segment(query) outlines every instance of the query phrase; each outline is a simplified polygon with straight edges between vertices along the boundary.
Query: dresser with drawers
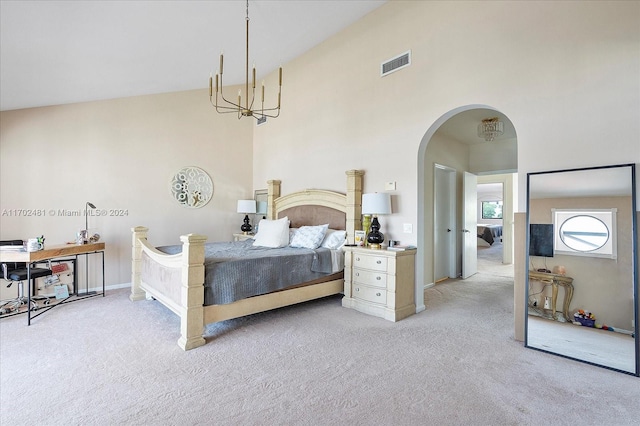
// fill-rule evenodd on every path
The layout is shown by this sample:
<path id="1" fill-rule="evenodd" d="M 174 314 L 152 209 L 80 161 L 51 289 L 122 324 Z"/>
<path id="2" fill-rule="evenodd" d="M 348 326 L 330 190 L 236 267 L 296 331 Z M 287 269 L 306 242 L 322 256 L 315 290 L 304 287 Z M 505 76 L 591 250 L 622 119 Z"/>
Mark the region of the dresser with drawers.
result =
<path id="1" fill-rule="evenodd" d="M 371 249 L 359 247 L 343 247 L 345 254 L 344 285 L 344 297 L 342 301 L 342 306 L 392 321 L 398 321 L 415 313 L 415 258 L 416 250 L 392 251 L 381 249 Z"/>

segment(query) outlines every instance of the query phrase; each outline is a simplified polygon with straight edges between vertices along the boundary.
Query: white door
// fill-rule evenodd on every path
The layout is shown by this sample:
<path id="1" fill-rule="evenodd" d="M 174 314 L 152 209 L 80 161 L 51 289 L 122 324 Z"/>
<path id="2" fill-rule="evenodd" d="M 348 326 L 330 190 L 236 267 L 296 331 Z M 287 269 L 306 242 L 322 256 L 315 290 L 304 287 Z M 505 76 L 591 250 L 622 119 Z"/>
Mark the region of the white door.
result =
<path id="1" fill-rule="evenodd" d="M 456 170 L 436 164 L 435 167 L 435 190 L 434 215 L 435 219 L 434 230 L 434 283 L 450 278 L 456 278 L 455 232 L 455 220 L 456 216 L 455 207 L 456 193 L 455 186 Z"/>
<path id="2" fill-rule="evenodd" d="M 462 223 L 463 221 L 462 238 L 462 278 L 466 279 L 477 272 L 477 176 L 471 173 L 465 172 L 463 182 L 463 199 L 464 205 Z"/>

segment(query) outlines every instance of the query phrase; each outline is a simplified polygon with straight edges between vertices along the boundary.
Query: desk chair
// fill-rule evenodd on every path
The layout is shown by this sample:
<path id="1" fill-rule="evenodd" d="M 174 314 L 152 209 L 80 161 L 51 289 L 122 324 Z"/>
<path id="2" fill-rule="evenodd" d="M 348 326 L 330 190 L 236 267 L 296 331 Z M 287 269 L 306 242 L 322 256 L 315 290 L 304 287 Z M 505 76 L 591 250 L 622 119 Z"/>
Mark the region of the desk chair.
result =
<path id="1" fill-rule="evenodd" d="M 20 307 L 26 304 L 28 299 L 24 294 L 23 281 L 27 279 L 27 265 L 22 262 L 9 262 L 1 264 L 3 278 L 10 283 L 7 286 L 8 289 L 14 282 L 18 282 L 18 298 L 4 302 L 0 306 L 0 315 L 4 315 L 13 311 L 17 311 Z M 30 268 L 31 287 L 29 290 L 33 296 L 35 293 L 35 280 L 38 278 L 52 275 L 51 269 L 43 268 Z M 5 241 L 0 241 L 0 246 L 10 246 L 23 245 L 23 240 L 9 240 Z M 35 311 L 39 307 L 35 297 L 31 297 L 31 306 L 27 308 Z M 44 300 L 44 304 L 47 305 L 50 299 L 46 298 L 36 298 L 39 300 Z"/>

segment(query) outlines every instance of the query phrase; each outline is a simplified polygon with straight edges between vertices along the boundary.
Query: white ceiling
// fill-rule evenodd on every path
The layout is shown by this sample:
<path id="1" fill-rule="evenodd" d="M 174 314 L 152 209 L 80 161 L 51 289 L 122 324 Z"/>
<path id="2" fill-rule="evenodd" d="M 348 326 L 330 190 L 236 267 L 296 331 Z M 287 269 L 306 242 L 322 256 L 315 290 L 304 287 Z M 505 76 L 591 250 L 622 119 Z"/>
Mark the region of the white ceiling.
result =
<path id="1" fill-rule="evenodd" d="M 224 75 L 226 84 L 244 83 L 245 61 L 245 28 L 246 4 L 245 0 L 183 1 L 57 1 L 1 1 L 0 5 L 0 110 L 8 110 L 206 88 L 210 72 L 217 72 L 220 51 L 225 51 Z M 381 0 L 262 0 L 249 3 L 250 31 L 250 65 L 255 62 L 259 79 L 335 34 L 386 2 Z M 285 67 L 282 78 L 285 85 L 287 76 Z"/>

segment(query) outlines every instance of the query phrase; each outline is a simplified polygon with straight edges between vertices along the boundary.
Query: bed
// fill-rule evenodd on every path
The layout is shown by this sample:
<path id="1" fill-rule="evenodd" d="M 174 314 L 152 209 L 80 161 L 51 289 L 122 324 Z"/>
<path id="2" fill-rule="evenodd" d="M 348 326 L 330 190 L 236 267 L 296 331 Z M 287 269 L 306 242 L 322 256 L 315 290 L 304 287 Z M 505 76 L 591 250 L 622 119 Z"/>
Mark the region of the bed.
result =
<path id="1" fill-rule="evenodd" d="M 484 224 L 478 224 L 477 229 L 478 245 L 484 245 L 488 244 L 489 246 L 493 244 L 496 240 L 501 240 L 502 236 L 502 225 Z"/>
<path id="2" fill-rule="evenodd" d="M 206 344 L 203 334 L 204 325 L 291 305 L 343 292 L 344 287 L 343 272 L 331 273 L 301 284 L 288 285 L 283 289 L 270 290 L 266 293 L 242 298 L 229 303 L 225 300 L 218 302 L 205 295 L 205 283 L 210 281 L 210 275 L 225 273 L 218 271 L 212 272 L 205 254 L 209 250 L 206 236 L 194 234 L 180 236 L 181 245 L 179 253 L 171 253 L 172 249 L 154 247 L 148 240 L 148 228 L 140 226 L 132 228 L 132 284 L 130 300 L 137 301 L 153 297 L 180 317 L 180 337 L 177 344 L 184 350 L 189 350 Z M 329 224 L 329 228 L 346 230 L 346 242 L 353 244 L 355 231 L 361 228 L 361 205 L 363 172 L 358 170 L 348 170 L 347 177 L 346 193 L 321 190 L 308 190 L 280 196 L 281 181 L 268 180 L 268 197 L 267 218 L 275 222 L 279 218 L 287 217 L 293 229 L 312 225 Z M 251 240 L 237 242 L 237 246 L 251 245 Z"/>

